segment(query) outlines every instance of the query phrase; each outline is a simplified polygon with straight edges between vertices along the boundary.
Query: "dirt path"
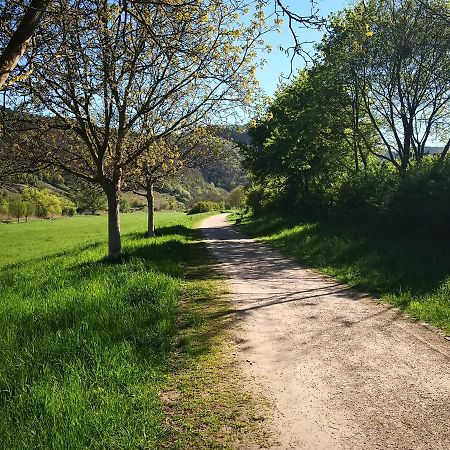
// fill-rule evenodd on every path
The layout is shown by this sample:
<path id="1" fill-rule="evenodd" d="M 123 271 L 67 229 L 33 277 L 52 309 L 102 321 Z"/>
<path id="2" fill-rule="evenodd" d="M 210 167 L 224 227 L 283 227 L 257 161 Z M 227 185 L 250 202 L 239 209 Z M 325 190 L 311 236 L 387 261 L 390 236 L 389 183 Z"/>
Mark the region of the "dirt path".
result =
<path id="1" fill-rule="evenodd" d="M 239 357 L 249 378 L 262 385 L 265 393 L 275 404 L 275 413 L 269 424 L 277 441 L 270 448 L 285 449 L 331 450 L 338 449 L 450 450 L 450 342 L 435 332 L 411 321 L 395 309 L 380 305 L 350 290 L 334 280 L 300 267 L 277 252 L 251 239 L 246 239 L 227 224 L 225 214 L 207 219 L 202 226 L 209 247 L 219 262 L 218 267 L 228 276 L 239 325 Z"/>

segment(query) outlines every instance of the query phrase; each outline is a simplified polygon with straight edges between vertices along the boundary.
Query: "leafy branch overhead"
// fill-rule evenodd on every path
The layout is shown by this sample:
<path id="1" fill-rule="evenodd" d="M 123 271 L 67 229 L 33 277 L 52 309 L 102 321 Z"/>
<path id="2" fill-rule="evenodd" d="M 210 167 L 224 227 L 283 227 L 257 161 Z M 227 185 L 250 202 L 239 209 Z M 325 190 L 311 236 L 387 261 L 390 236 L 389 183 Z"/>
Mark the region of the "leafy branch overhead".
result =
<path id="1" fill-rule="evenodd" d="M 36 49 L 37 42 L 33 43 L 31 51 L 27 56 L 26 52 L 30 46 L 32 39 L 45 15 L 68 14 L 62 7 L 63 3 L 58 0 L 31 0 L 29 3 L 25 1 L 5 2 L 0 12 L 3 25 L 0 29 L 0 91 L 17 81 L 28 77 L 32 71 L 32 55 Z M 296 53 L 301 52 L 301 44 L 295 25 L 310 27 L 321 27 L 326 22 L 319 15 L 319 11 L 315 0 L 310 0 L 310 15 L 299 15 L 280 0 L 249 0 L 245 7 L 266 6 L 273 3 L 275 10 L 275 15 L 287 17 L 294 42 L 293 48 Z M 178 9 L 180 10 L 195 6 L 195 2 L 178 0 L 164 2 L 147 0 L 125 0 L 121 2 L 123 9 L 128 9 L 128 4 L 157 5 Z M 17 73 L 11 80 L 7 80 L 13 72 Z M 146 25 L 145 19 L 141 16 L 142 23 Z"/>

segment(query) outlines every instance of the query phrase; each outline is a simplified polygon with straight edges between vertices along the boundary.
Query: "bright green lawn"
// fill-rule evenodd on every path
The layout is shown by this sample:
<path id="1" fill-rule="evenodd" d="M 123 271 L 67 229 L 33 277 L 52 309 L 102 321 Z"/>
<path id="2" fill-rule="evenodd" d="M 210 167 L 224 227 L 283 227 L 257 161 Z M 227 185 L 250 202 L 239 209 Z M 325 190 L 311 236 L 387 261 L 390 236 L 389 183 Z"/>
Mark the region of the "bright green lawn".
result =
<path id="1" fill-rule="evenodd" d="M 236 384 L 238 377 L 231 365 L 227 371 L 229 377 L 223 377 L 223 368 L 230 358 L 226 335 L 233 316 L 227 314 L 227 304 L 217 298 L 223 286 L 211 270 L 205 245 L 200 241 L 199 231 L 191 228 L 206 215 L 189 216 L 179 213 L 161 213 L 156 216 L 159 238 L 144 238 L 146 214 L 127 214 L 122 217 L 124 262 L 114 265 L 106 263 L 106 217 L 80 217 L 15 225 L 0 225 L 1 272 L 0 277 L 0 449 L 95 449 L 226 448 L 241 434 L 246 436 L 252 429 L 251 399 Z"/>
<path id="2" fill-rule="evenodd" d="M 405 234 L 374 223 L 340 223 L 326 222 L 306 223 L 294 218 L 266 217 L 262 218 L 247 218 L 241 225 L 242 230 L 274 246 L 297 260 L 358 288 L 379 296 L 384 300 L 403 309 L 413 316 L 438 326 L 450 334 L 450 240 L 448 236 L 422 230 Z"/>
<path id="3" fill-rule="evenodd" d="M 72 248 L 77 245 L 82 245 L 105 241 L 107 234 L 107 215 L 99 216 L 78 216 L 53 220 L 37 220 L 26 223 L 20 223 L 0 224 L 0 267 L 5 265 L 38 257 L 46 256 Z M 121 215 L 121 229 L 126 234 L 144 231 L 147 222 L 147 213 L 130 213 Z M 188 225 L 195 219 L 190 219 L 186 216 L 176 212 L 165 212 L 156 214 L 156 227 L 179 222 L 182 216 L 182 222 Z"/>

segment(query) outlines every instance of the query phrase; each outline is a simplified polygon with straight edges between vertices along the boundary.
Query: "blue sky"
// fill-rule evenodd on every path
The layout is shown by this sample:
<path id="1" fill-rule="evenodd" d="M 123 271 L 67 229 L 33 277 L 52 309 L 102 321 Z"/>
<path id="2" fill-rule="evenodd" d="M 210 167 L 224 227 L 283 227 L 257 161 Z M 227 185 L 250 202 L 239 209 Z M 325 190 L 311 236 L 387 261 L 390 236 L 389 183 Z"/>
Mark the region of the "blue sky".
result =
<path id="1" fill-rule="evenodd" d="M 267 62 L 263 69 L 257 70 L 257 77 L 264 92 L 268 95 L 273 95 L 277 87 L 280 76 L 285 76 L 289 75 L 291 66 L 291 58 L 277 48 L 280 46 L 287 48 L 292 45 L 293 39 L 290 31 L 286 23 L 282 26 L 281 33 L 273 32 L 266 36 L 266 43 L 271 45 L 273 49 L 271 53 L 263 55 Z M 326 17 L 331 13 L 342 9 L 350 4 L 350 0 L 317 0 L 319 10 L 321 15 Z M 291 10 L 303 15 L 307 15 L 309 10 L 309 0 L 289 0 L 284 2 Z M 314 30 L 300 29 L 298 31 L 299 39 L 303 42 L 312 41 L 319 42 L 323 32 Z M 297 57 L 294 62 L 294 66 L 297 70 L 304 64 L 301 58 Z M 268 7 L 267 14 L 272 11 Z"/>

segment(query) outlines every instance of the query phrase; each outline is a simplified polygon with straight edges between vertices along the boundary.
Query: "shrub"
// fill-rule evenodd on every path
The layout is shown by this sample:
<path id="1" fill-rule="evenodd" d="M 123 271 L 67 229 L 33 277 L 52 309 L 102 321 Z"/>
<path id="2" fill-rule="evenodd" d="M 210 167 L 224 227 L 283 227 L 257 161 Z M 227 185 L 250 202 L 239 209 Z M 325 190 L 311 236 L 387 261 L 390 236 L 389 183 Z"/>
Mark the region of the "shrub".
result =
<path id="1" fill-rule="evenodd" d="M 188 214 L 195 214 L 204 213 L 221 209 L 221 205 L 217 203 L 209 201 L 202 201 L 197 203 L 189 210 Z"/>
<path id="2" fill-rule="evenodd" d="M 62 214 L 67 216 L 72 217 L 76 214 L 76 210 L 75 206 L 64 206 L 62 210 Z"/>
<path id="3" fill-rule="evenodd" d="M 338 187 L 335 195 L 335 199 L 332 204 L 332 215 L 349 218 L 371 218 L 387 214 L 390 200 L 393 194 L 398 188 L 400 181 L 398 174 L 385 164 L 378 164 L 368 168 L 370 169 L 366 172 L 355 172 L 347 174 L 341 181 Z"/>
<path id="4" fill-rule="evenodd" d="M 8 202 L 6 198 L 1 198 L 0 196 L 0 216 L 7 216 L 9 213 L 9 206 Z"/>
<path id="5" fill-rule="evenodd" d="M 21 217 L 25 215 L 26 210 L 25 209 L 25 204 L 19 196 L 14 196 L 16 197 L 11 197 L 9 200 L 9 211 L 11 215 L 12 216 L 17 219 L 18 223 L 19 222 Z"/>
<path id="6" fill-rule="evenodd" d="M 32 203 L 34 207 L 33 213 L 38 217 L 47 218 L 51 215 L 60 215 L 62 212 L 62 206 L 66 204 L 73 204 L 68 200 L 60 197 L 52 193 L 46 189 L 41 189 L 26 187 L 22 193 L 22 200 L 26 203 Z"/>
<path id="7" fill-rule="evenodd" d="M 232 190 L 229 194 L 227 199 L 227 203 L 230 208 L 240 208 L 244 206 L 245 202 L 245 190 L 243 186 L 238 186 Z"/>
<path id="8" fill-rule="evenodd" d="M 120 207 L 120 212 L 125 213 L 130 211 L 131 210 L 131 206 L 127 199 L 122 198 L 121 200 L 120 198 L 119 209 Z"/>

